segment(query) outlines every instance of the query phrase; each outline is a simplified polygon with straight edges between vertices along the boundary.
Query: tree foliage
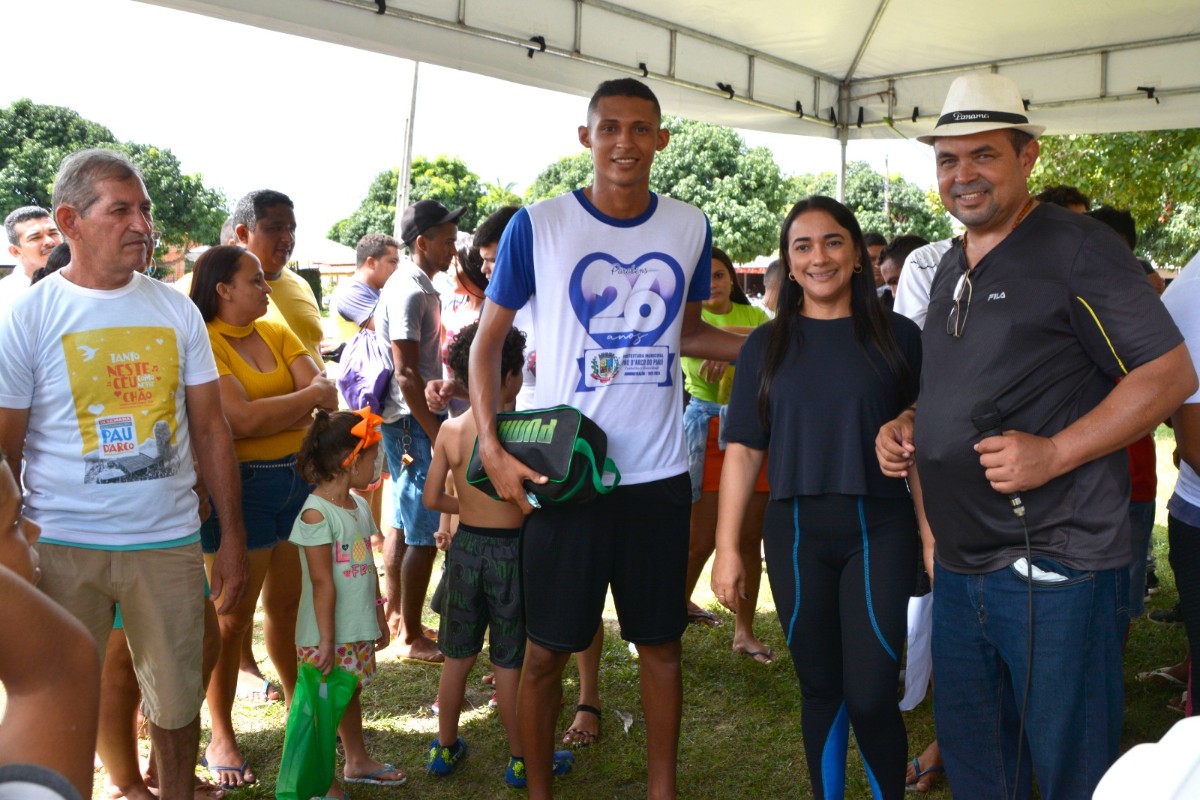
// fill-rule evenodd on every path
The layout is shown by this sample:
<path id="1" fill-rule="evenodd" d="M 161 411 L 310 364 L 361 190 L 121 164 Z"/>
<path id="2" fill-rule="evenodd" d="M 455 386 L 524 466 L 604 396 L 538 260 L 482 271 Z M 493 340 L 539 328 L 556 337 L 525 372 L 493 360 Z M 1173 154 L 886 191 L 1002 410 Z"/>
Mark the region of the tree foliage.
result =
<path id="1" fill-rule="evenodd" d="M 1030 182 L 1035 189 L 1060 184 L 1075 186 L 1091 198 L 1094 205 L 1102 203 L 1130 211 L 1140 228 L 1138 252 L 1158 264 L 1182 266 L 1200 247 L 1200 135 L 1200 128 L 1092 135 L 1048 136 L 1040 138 L 1041 153 Z"/>
<path id="2" fill-rule="evenodd" d="M 590 151 L 585 150 L 574 155 L 561 158 L 543 169 L 526 191 L 525 202 L 531 204 L 540 200 L 564 194 L 590 185 L 593 177 L 593 166 Z"/>
<path id="3" fill-rule="evenodd" d="M 748 148 L 738 134 L 730 128 L 669 116 L 662 123 L 671 133 L 670 145 L 656 156 L 651 175 L 651 188 L 662 194 L 696 205 L 708 215 L 712 226 L 714 243 L 726 250 L 734 261 L 742 263 L 777 249 L 778 227 L 787 200 L 786 183 L 770 151 L 764 147 Z M 531 202 L 586 186 L 591 183 L 593 172 L 590 152 L 584 152 L 547 166 L 530 187 L 525 199 Z"/>
<path id="4" fill-rule="evenodd" d="M 420 156 L 414 158 L 411 165 L 409 198 L 411 202 L 426 199 L 434 199 L 451 209 L 462 206 L 467 209 L 459 223 L 459 229 L 472 232 L 485 215 L 485 188 L 478 175 L 471 171 L 460 158 L 441 155 L 433 159 Z M 374 232 L 391 234 L 395 230 L 396 200 L 399 178 L 399 168 L 394 168 L 379 173 L 373 180 L 366 196 L 356 211 L 350 216 L 334 224 L 329 233 L 329 238 L 354 248 L 364 234 Z"/>
<path id="5" fill-rule="evenodd" d="M 873 170 L 867 162 L 856 161 L 847 164 L 845 183 L 845 205 L 853 211 L 863 231 L 877 231 L 889 239 L 900 234 L 916 234 L 932 242 L 951 236 L 951 221 L 935 192 L 926 192 L 916 185 L 897 175 L 889 176 L 886 182 L 884 175 Z M 832 171 L 815 175 L 809 174 L 793 177 L 793 195 L 798 199 L 817 194 L 836 197 L 838 177 Z"/>
<path id="6" fill-rule="evenodd" d="M 225 197 L 221 192 L 205 187 L 201 176 L 184 174 L 178 160 L 169 149 L 133 142 L 119 142 L 108 128 L 84 118 L 69 108 L 36 104 L 26 98 L 0 110 L 0 217 L 22 205 L 37 205 L 50 209 L 54 177 L 63 158 L 79 149 L 105 147 L 126 153 L 142 171 L 148 191 L 153 202 L 156 227 L 162 232 L 165 243 L 184 249 L 196 244 L 215 244 L 227 212 Z"/>
<path id="7" fill-rule="evenodd" d="M 485 193 L 480 202 L 479 220 L 481 221 L 500 209 L 507 206 L 521 206 L 522 198 L 513 191 L 514 183 L 502 184 L 498 182 L 484 184 Z"/>

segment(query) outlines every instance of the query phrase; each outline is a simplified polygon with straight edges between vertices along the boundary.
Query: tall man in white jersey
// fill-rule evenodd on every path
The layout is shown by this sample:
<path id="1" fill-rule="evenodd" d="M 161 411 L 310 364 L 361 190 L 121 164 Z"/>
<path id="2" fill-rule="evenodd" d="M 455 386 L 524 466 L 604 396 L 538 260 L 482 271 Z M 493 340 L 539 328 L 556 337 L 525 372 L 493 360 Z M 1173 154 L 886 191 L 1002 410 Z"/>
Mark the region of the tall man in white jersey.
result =
<path id="1" fill-rule="evenodd" d="M 703 324 L 699 311 L 709 292 L 711 235 L 706 217 L 696 208 L 649 191 L 653 155 L 669 144 L 657 99 L 644 84 L 629 78 L 602 83 L 589 103 L 587 125 L 577 129 L 580 142 L 593 152 L 593 185 L 520 210 L 504 232 L 471 356 L 470 390 L 484 466 L 500 494 L 529 513 L 523 480 L 546 481 L 503 451 L 495 432 L 500 346 L 517 310 L 530 304 L 539 342 L 536 406 L 571 403 L 606 430 L 609 452 L 623 475 L 616 491 L 587 505 L 548 507 L 532 512 L 521 536 L 528 644 L 517 706 L 531 798 L 550 798 L 554 726 L 561 698 L 561 672 L 570 653 L 586 649 L 596 632 L 610 584 L 617 604 L 622 636 L 636 645 L 640 654 L 641 692 L 647 727 L 649 798 L 674 798 L 681 707 L 680 638 L 686 626 L 684 589 L 689 531 L 690 492 L 683 432 L 679 355 L 734 361 L 741 339 Z"/>

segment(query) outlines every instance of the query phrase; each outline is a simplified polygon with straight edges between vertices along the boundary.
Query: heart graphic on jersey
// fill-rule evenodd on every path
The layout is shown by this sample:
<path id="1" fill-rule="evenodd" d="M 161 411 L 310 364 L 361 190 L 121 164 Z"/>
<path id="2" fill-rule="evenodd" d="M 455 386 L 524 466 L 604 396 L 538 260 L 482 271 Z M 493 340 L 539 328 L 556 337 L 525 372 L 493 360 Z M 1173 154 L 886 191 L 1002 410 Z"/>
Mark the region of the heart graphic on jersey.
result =
<path id="1" fill-rule="evenodd" d="M 683 303 L 685 283 L 683 271 L 677 262 L 667 254 L 656 252 L 647 253 L 627 264 L 605 252 L 594 252 L 581 259 L 572 272 L 569 288 L 569 298 L 575 314 L 592 339 L 602 347 L 626 347 L 655 344 L 675 319 Z"/>

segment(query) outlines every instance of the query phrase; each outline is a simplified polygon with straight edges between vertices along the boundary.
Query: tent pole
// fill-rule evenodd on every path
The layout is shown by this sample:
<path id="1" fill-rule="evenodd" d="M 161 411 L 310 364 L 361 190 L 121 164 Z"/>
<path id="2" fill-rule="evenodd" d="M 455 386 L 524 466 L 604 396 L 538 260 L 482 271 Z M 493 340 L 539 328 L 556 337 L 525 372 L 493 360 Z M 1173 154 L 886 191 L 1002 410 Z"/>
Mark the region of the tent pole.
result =
<path id="1" fill-rule="evenodd" d="M 399 171 L 396 204 L 397 211 L 394 222 L 394 237 L 400 240 L 401 234 L 400 226 L 402 213 L 409 205 L 409 190 L 411 179 L 411 170 L 413 135 L 418 88 L 419 62 L 413 61 L 409 112 L 406 120 L 405 127 L 403 158 Z"/>
<path id="2" fill-rule="evenodd" d="M 839 165 L 837 181 L 837 198 L 839 202 L 845 203 L 845 187 L 848 139 L 850 107 L 849 90 L 848 86 L 844 86 L 839 95 L 839 117 L 837 121 L 839 145 Z"/>

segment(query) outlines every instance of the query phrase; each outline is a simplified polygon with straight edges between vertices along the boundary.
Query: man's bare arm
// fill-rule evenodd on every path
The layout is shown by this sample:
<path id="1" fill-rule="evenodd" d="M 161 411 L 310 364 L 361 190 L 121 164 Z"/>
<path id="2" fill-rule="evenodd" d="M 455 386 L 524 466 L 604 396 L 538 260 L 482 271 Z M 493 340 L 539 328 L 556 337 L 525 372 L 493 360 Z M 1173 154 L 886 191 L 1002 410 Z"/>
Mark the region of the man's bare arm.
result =
<path id="1" fill-rule="evenodd" d="M 1200 474 L 1200 404 L 1187 404 L 1181 406 L 1172 416 L 1171 420 L 1176 442 L 1176 455 L 1179 460 L 1187 464 L 1196 472 Z"/>
<path id="2" fill-rule="evenodd" d="M 1089 462 L 1126 446 L 1152 430 L 1175 411 L 1197 388 L 1197 378 L 1186 346 L 1181 344 L 1161 356 L 1132 370 L 1096 407 L 1062 431 L 1049 438 L 1013 431 L 984 439 L 975 446 L 988 480 L 996 491 L 1006 494 L 1036 488 Z"/>
<path id="3" fill-rule="evenodd" d="M 476 334 L 471 346 L 468 384 L 471 402 L 471 410 L 477 426 L 479 452 L 486 472 L 500 497 L 520 507 L 523 513 L 529 514 L 533 509 L 527 500 L 523 481 L 528 480 L 544 484 L 547 479 L 520 462 L 503 449 L 496 434 L 496 415 L 499 399 L 502 346 L 515 316 L 515 311 L 489 301 L 484 307 Z"/>
<path id="4" fill-rule="evenodd" d="M 430 410 L 427 404 L 425 393 L 426 384 L 419 371 L 419 342 L 414 340 L 394 340 L 391 344 L 396 377 L 399 387 L 411 414 L 426 433 L 431 442 L 435 441 L 440 427 L 440 421 Z"/>
<path id="5" fill-rule="evenodd" d="M 702 307 L 700 302 L 688 302 L 685 306 L 680 342 L 681 355 L 729 363 L 735 361 L 746 336 L 719 329 L 703 321 L 701 315 Z"/>
<path id="6" fill-rule="evenodd" d="M 248 571 L 246 551 L 246 537 L 242 514 L 240 477 L 230 428 L 222 409 L 220 392 L 217 380 L 207 383 L 186 387 L 186 404 L 190 433 L 203 481 L 211 496 L 221 525 L 221 542 L 212 567 L 211 592 L 219 613 L 229 613 L 240 600 L 245 590 Z"/>
<path id="7" fill-rule="evenodd" d="M 894 419 L 886 423 L 880 428 L 875 441 L 876 454 L 882 472 L 890 478 L 907 477 L 909 469 L 913 468 L 915 448 L 913 441 L 913 433 L 915 417 L 915 410 L 910 408 L 903 411 Z"/>
<path id="8" fill-rule="evenodd" d="M 0 408 L 0 446 L 9 465 L 11 472 L 18 484 L 18 489 L 21 489 L 21 469 L 24 441 L 27 433 L 29 416 L 29 409 L 18 409 Z"/>

